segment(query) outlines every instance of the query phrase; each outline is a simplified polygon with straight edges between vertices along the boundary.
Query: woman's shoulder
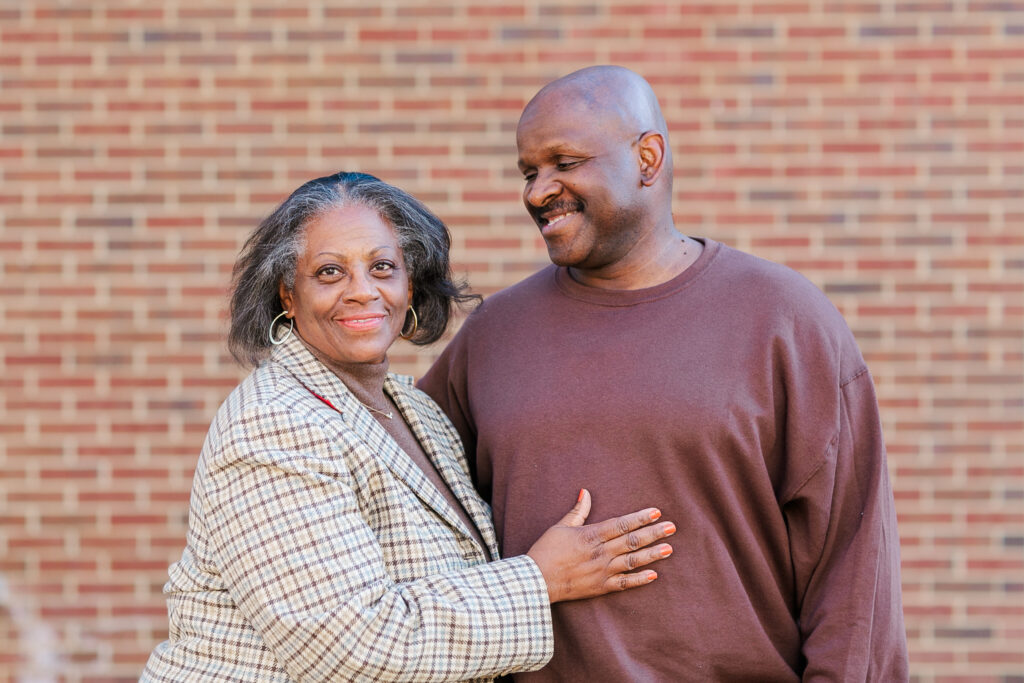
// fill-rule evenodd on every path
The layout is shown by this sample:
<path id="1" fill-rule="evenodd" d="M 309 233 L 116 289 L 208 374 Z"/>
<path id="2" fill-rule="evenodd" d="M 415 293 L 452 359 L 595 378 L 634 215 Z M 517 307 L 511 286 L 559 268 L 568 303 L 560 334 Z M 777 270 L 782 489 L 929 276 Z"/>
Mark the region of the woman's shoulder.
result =
<path id="1" fill-rule="evenodd" d="M 240 382 L 232 391 L 221 405 L 219 412 L 233 417 L 243 413 L 272 413 L 279 409 L 284 410 L 295 408 L 295 404 L 303 400 L 305 392 L 301 392 L 302 384 L 288 372 L 278 364 L 271 361 L 264 361 Z"/>
<path id="2" fill-rule="evenodd" d="M 293 375 L 276 363 L 265 361 L 240 382 L 220 406 L 210 428 L 208 439 L 211 452 L 220 454 L 237 450 L 242 445 L 242 450 L 264 447 L 272 450 L 276 445 L 293 446 L 301 442 L 327 441 L 325 420 L 318 409 L 322 406 Z"/>

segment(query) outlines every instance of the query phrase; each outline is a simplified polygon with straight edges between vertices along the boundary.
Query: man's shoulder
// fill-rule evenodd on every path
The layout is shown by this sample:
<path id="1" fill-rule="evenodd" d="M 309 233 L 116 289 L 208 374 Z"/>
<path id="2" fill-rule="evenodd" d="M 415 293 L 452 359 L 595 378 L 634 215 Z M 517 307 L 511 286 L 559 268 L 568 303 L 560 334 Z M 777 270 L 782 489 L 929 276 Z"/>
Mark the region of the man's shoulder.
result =
<path id="1" fill-rule="evenodd" d="M 818 345 L 836 349 L 844 366 L 858 369 L 863 367 L 863 361 L 854 336 L 838 308 L 818 285 L 791 267 L 734 249 L 726 249 L 724 264 L 733 295 L 743 299 L 746 313 L 766 329 L 775 330 L 781 338 L 792 339 L 794 343 L 806 349 Z"/>
<path id="2" fill-rule="evenodd" d="M 809 306 L 815 309 L 822 306 L 829 310 L 835 308 L 823 291 L 807 277 L 789 266 L 723 245 L 719 252 L 719 275 L 725 278 L 729 284 L 742 289 L 745 295 L 753 296 L 762 303 L 773 303 L 776 307 L 789 305 L 799 310 Z"/>
<path id="3" fill-rule="evenodd" d="M 535 307 L 539 300 L 550 296 L 557 291 L 556 280 L 557 266 L 547 265 L 520 281 L 485 297 L 484 301 L 470 314 L 466 322 L 475 328 L 484 325 L 489 321 L 497 321 L 509 316 L 515 315 L 528 306 Z"/>
<path id="4" fill-rule="evenodd" d="M 775 280 L 781 283 L 794 284 L 806 281 L 805 277 L 797 271 L 788 266 L 742 250 L 722 244 L 719 250 L 720 265 L 730 270 L 744 273 L 749 277 L 765 280 Z"/>
<path id="5" fill-rule="evenodd" d="M 531 297 L 548 293 L 556 290 L 556 274 L 559 268 L 553 264 L 549 264 L 514 284 L 504 288 L 487 297 L 482 306 L 495 307 L 505 306 L 516 302 L 524 297 Z"/>

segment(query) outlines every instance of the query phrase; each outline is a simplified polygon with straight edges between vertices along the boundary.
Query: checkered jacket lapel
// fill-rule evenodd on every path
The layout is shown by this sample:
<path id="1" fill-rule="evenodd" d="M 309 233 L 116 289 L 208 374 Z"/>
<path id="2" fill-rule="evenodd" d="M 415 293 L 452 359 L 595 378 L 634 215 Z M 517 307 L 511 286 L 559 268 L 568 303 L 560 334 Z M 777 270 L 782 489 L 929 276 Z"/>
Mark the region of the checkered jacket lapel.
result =
<path id="1" fill-rule="evenodd" d="M 413 379 L 407 376 L 389 375 L 385 383 L 385 389 L 395 402 L 423 449 L 453 493 L 462 505 L 485 541 L 491 559 L 498 559 L 497 542 L 491 521 L 490 511 L 480 497 L 471 489 L 469 472 L 464 459 L 458 457 L 462 452 L 462 445 L 458 435 L 435 403 L 413 387 Z M 461 519 L 452 513 L 451 508 L 432 484 L 427 487 L 434 502 L 426 501 L 436 509 L 440 504 L 446 520 L 454 520 L 465 534 Z M 409 463 L 419 477 L 425 479 L 424 474 L 403 452 L 401 461 Z"/>
<path id="2" fill-rule="evenodd" d="M 418 496 L 429 507 L 453 528 L 471 540 L 473 536 L 436 487 L 338 377 L 313 356 L 294 335 L 282 345 L 274 349 L 270 361 L 281 365 L 312 393 L 328 400 L 354 434 L 361 435 L 367 448 Z M 388 373 L 384 388 L 394 401 L 427 455 L 466 511 L 487 545 L 485 552 L 487 559 L 497 559 L 498 551 L 489 511 L 468 486 L 468 470 L 456 458 L 462 447 L 459 438 L 439 409 L 430 399 L 413 388 L 412 378 Z"/>

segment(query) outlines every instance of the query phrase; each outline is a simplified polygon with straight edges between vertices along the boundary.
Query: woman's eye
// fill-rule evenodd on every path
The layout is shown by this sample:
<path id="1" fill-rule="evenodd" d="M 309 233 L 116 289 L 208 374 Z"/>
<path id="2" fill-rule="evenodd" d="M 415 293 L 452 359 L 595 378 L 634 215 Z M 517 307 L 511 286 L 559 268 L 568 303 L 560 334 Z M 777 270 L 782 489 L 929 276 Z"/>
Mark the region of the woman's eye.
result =
<path id="1" fill-rule="evenodd" d="M 372 266 L 372 270 L 378 273 L 390 273 L 395 267 L 393 263 L 385 261 L 376 263 Z"/>
<path id="2" fill-rule="evenodd" d="M 317 271 L 317 275 L 321 277 L 327 277 L 329 278 L 338 276 L 341 272 L 337 266 L 326 266 L 321 268 Z"/>

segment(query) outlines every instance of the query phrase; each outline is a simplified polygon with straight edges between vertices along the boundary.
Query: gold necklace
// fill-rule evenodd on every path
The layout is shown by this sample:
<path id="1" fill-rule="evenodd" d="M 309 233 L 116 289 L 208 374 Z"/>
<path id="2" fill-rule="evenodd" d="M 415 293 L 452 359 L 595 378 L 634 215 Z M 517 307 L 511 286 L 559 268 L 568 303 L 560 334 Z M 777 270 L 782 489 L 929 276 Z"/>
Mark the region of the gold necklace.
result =
<path id="1" fill-rule="evenodd" d="M 356 400 L 367 409 L 371 411 L 379 414 L 389 419 L 393 419 L 393 412 L 386 412 L 375 408 L 364 403 L 357 398 Z M 312 395 L 324 403 L 329 407 L 337 412 L 341 413 L 330 401 L 316 393 L 311 390 L 309 390 Z"/>
<path id="2" fill-rule="evenodd" d="M 364 407 L 373 412 L 379 414 L 388 419 L 393 419 L 393 411 L 388 411 L 386 412 L 382 410 L 373 407 L 361 401 L 359 401 Z"/>

